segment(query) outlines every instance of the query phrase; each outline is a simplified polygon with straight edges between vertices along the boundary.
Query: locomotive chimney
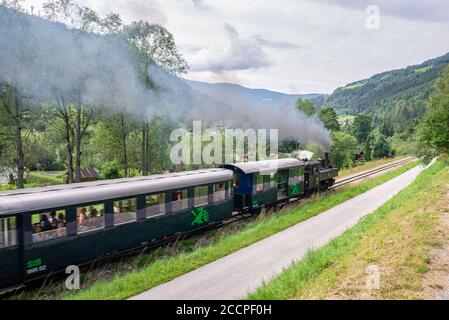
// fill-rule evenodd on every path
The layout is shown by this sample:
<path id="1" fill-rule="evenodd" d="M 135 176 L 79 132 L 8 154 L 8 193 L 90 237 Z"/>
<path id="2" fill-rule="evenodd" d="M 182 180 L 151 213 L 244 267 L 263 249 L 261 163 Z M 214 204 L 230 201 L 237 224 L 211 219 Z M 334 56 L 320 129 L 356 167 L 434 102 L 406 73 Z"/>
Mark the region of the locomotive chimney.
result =
<path id="1" fill-rule="evenodd" d="M 326 167 L 328 168 L 330 165 L 330 160 L 329 153 L 325 153 L 325 159 Z"/>

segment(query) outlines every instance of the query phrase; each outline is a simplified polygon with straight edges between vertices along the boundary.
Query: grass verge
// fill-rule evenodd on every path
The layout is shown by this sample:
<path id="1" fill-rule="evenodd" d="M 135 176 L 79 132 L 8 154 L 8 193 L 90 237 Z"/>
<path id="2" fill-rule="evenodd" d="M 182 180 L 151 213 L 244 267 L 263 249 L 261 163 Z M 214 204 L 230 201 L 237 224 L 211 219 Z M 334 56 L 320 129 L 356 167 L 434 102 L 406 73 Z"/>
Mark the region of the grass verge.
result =
<path id="1" fill-rule="evenodd" d="M 211 244 L 187 253 L 183 253 L 167 259 L 157 260 L 137 270 L 118 275 L 106 280 L 99 280 L 88 288 L 82 290 L 76 294 L 61 296 L 66 299 L 125 299 L 150 289 L 158 285 L 171 280 L 179 276 L 234 252 L 310 218 L 324 211 L 367 191 L 399 175 L 414 167 L 418 163 L 412 163 L 376 178 L 368 180 L 358 185 L 345 188 L 336 193 L 331 193 L 316 201 L 311 202 L 295 209 L 270 215 L 260 221 L 248 225 L 236 233 L 219 238 Z"/>
<path id="2" fill-rule="evenodd" d="M 278 276 L 263 285 L 256 291 L 248 295 L 249 299 L 359 299 L 412 299 L 421 297 L 423 276 L 428 270 L 430 249 L 441 244 L 434 229 L 438 221 L 438 211 L 448 204 L 441 198 L 447 194 L 449 177 L 449 161 L 447 157 L 425 171 L 409 186 L 384 205 L 362 220 L 355 226 L 323 247 L 309 252 L 304 259 L 288 268 Z M 381 285 L 379 290 L 368 290 L 366 286 L 367 270 L 369 266 L 379 268 L 381 276 Z"/>

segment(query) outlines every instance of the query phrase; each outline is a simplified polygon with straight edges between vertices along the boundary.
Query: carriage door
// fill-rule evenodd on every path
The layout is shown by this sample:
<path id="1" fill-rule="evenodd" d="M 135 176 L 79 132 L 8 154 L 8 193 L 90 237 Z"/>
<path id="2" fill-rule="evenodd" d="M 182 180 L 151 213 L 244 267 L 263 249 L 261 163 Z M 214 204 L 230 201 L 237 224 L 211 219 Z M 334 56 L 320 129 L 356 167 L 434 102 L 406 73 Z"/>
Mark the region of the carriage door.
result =
<path id="1" fill-rule="evenodd" d="M 20 281 L 19 258 L 19 251 L 17 231 L 17 221 L 15 216 L 10 216 L 8 217 L 0 217 L 0 287 L 1 287 L 16 283 Z"/>
<path id="2" fill-rule="evenodd" d="M 281 170 L 280 172 L 279 170 L 277 177 L 278 177 L 277 186 L 277 199 L 280 200 L 288 198 L 288 184 L 289 174 L 289 170 Z"/>

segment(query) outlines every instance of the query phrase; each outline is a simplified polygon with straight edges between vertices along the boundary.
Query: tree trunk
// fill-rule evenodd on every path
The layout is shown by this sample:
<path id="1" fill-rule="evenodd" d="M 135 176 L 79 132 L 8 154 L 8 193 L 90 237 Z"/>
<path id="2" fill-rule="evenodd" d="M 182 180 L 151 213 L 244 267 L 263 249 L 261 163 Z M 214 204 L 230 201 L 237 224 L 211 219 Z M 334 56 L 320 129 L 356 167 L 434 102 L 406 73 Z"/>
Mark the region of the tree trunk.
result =
<path id="1" fill-rule="evenodd" d="M 17 189 L 24 189 L 24 156 L 22 136 L 21 119 L 20 104 L 19 97 L 16 91 L 14 98 L 15 107 L 14 112 L 14 118 L 13 116 L 15 127 L 15 139 L 17 158 L 16 164 L 17 172 L 17 178 L 16 185 Z"/>
<path id="2" fill-rule="evenodd" d="M 149 123 L 146 123 L 146 174 L 149 175 L 150 173 L 150 140 Z"/>
<path id="3" fill-rule="evenodd" d="M 142 138 L 141 157 L 141 171 L 143 176 L 147 175 L 147 171 L 146 170 L 147 166 L 146 164 L 147 160 L 146 143 L 147 138 L 146 121 L 145 121 L 142 126 Z"/>
<path id="4" fill-rule="evenodd" d="M 64 138 L 66 143 L 67 165 L 67 183 L 72 184 L 74 181 L 73 155 L 73 142 L 74 140 L 72 127 L 70 121 L 70 109 L 67 105 L 64 97 L 59 97 L 57 96 L 55 97 L 58 108 L 58 116 L 63 120 L 64 124 Z"/>
<path id="5" fill-rule="evenodd" d="M 81 141 L 82 137 L 81 132 L 81 119 L 82 107 L 78 106 L 76 110 L 76 118 L 75 139 L 75 153 L 76 151 L 75 160 L 75 182 L 78 183 L 80 182 L 81 172 Z"/>
<path id="6" fill-rule="evenodd" d="M 125 115 L 121 113 L 120 117 L 122 129 L 122 142 L 123 162 L 123 166 L 125 177 L 128 177 L 129 175 L 129 167 L 127 153 L 127 130 L 125 122 Z"/>
<path id="7" fill-rule="evenodd" d="M 74 178 L 73 159 L 73 148 L 70 131 L 70 120 L 68 116 L 68 114 L 64 114 L 63 116 L 65 127 L 65 138 L 66 142 L 67 160 L 67 167 L 68 183 L 71 184 L 74 182 Z"/>

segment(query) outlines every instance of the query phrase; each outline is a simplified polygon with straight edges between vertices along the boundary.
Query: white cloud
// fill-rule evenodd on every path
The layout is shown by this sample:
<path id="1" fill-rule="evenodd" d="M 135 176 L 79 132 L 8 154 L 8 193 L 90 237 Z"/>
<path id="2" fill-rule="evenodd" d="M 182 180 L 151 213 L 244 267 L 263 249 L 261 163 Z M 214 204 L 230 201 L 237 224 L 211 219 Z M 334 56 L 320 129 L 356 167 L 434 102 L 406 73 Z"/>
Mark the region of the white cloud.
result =
<path id="1" fill-rule="evenodd" d="M 225 47 L 211 48 L 206 48 L 197 52 L 190 60 L 191 66 L 191 70 L 194 72 L 201 72 L 208 71 L 220 73 L 225 71 L 252 70 L 262 68 L 266 68 L 273 64 L 274 61 L 266 54 L 259 43 L 256 39 L 248 39 L 241 37 L 239 33 L 235 27 L 228 23 L 225 23 L 225 28 L 228 39 L 228 43 Z"/>
<path id="2" fill-rule="evenodd" d="M 449 1 L 445 0 L 356 0 L 266 0 L 262 1 L 248 0 L 131 0 L 133 5 L 129 6 L 126 0 L 79 0 L 79 2 L 101 12 L 115 11 L 123 15 L 126 21 L 141 19 L 162 23 L 174 34 L 177 44 L 192 68 L 187 78 L 203 81 L 229 81 L 252 87 L 259 87 L 288 92 L 329 92 L 350 82 L 362 79 L 382 71 L 408 66 L 449 52 Z M 366 30 L 366 8 L 368 4 L 379 5 L 381 12 L 381 28 L 377 30 Z M 226 21 L 238 28 L 237 36 L 229 27 L 227 32 L 222 26 Z M 33 3 L 38 3 L 44 0 L 26 0 Z M 146 9 L 138 10 L 141 5 Z"/>

